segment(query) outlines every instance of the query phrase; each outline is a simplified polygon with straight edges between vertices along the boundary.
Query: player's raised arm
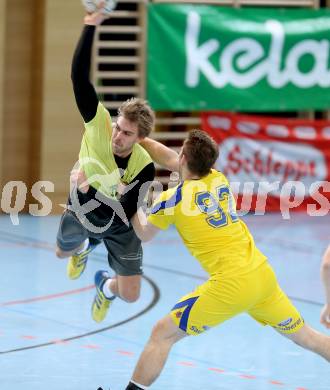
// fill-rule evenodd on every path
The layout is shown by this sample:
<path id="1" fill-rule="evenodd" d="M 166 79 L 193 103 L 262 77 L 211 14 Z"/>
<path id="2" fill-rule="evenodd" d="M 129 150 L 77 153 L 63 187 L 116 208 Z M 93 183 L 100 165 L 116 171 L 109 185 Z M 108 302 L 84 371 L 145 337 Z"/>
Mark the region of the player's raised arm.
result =
<path id="1" fill-rule="evenodd" d="M 154 161 L 161 166 L 171 171 L 179 171 L 179 155 L 173 150 L 157 141 L 154 140 L 146 136 L 140 143 L 140 144 L 149 154 Z"/>
<path id="2" fill-rule="evenodd" d="M 93 119 L 96 114 L 99 101 L 94 87 L 90 80 L 91 60 L 92 50 L 96 26 L 100 25 L 109 15 L 104 13 L 102 9 L 103 4 L 105 3 L 101 2 L 98 9 L 94 12 L 85 16 L 84 21 L 84 27 L 74 53 L 71 71 L 71 76 L 76 102 L 79 110 L 83 118 L 85 123 L 87 123 Z"/>

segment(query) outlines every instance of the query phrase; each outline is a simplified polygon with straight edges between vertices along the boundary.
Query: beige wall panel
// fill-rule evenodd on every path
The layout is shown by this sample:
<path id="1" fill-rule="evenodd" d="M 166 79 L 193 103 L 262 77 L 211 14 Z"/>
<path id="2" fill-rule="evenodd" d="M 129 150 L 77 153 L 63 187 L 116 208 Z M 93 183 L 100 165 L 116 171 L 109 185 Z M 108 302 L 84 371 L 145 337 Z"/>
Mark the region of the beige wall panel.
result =
<path id="1" fill-rule="evenodd" d="M 43 0 L 32 0 L 28 3 L 21 0 L 0 0 L 0 184 L 4 185 L 8 182 L 14 180 L 23 180 L 29 189 L 38 176 L 39 161 L 38 154 L 39 147 L 38 138 L 40 127 L 41 97 L 40 91 L 41 69 L 42 65 L 40 54 L 43 28 L 41 28 L 43 21 Z M 28 194 L 26 205 L 31 201 Z"/>
<path id="2" fill-rule="evenodd" d="M 31 103 L 31 67 L 33 55 L 31 48 L 31 42 L 33 27 L 33 22 L 31 16 L 31 5 L 26 2 L 21 2 L 18 0 L 6 1 L 6 6 L 4 10 L 1 14 L 4 20 L 0 27 L 5 29 L 5 40 L 3 44 L 4 49 L 2 58 L 3 64 L 3 76 L 2 99 L 4 99 L 1 105 L 2 111 L 2 120 L 3 126 L 1 152 L 2 179 L 5 183 L 11 180 L 22 180 L 27 183 L 29 182 L 30 133 Z"/>
<path id="3" fill-rule="evenodd" d="M 45 10 L 44 66 L 43 95 L 43 106 L 41 152 L 41 179 L 54 182 L 56 192 L 51 196 L 53 203 L 53 211 L 59 211 L 58 203 L 65 203 L 69 187 L 69 173 L 77 159 L 82 135 L 83 123 L 75 104 L 70 77 L 72 55 L 82 29 L 84 13 L 80 1 L 55 0 L 47 0 Z"/>
<path id="4" fill-rule="evenodd" d="M 4 125 L 3 120 L 4 120 L 3 115 L 3 105 L 4 83 L 4 63 L 5 41 L 5 0 L 0 0 L 0 186 L 2 182 L 2 158 L 3 136 L 3 129 Z"/>

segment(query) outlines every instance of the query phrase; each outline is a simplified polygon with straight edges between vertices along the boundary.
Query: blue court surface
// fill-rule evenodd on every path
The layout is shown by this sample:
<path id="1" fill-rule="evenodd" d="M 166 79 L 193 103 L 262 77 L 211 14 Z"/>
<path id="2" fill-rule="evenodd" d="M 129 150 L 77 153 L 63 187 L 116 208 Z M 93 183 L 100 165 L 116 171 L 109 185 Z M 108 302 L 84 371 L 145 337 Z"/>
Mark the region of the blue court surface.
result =
<path id="1" fill-rule="evenodd" d="M 151 243 L 144 245 L 144 276 L 141 297 L 137 303 L 128 304 L 116 299 L 104 323 L 97 324 L 91 319 L 90 309 L 94 294 L 93 282 L 94 274 L 98 269 L 108 269 L 105 248 L 100 245 L 90 256 L 86 271 L 79 280 L 71 281 L 66 278 L 66 260 L 58 260 L 53 253 L 59 217 L 43 217 L 19 216 L 19 225 L 14 226 L 9 217 L 1 216 L 0 222 L 1 273 L 0 278 L 1 293 L 0 298 L 0 390 L 96 390 L 99 386 L 106 390 L 124 390 L 140 353 L 150 333 L 153 323 L 167 313 L 180 297 L 205 280 L 205 274 L 197 263 L 187 252 L 174 228 L 161 234 Z M 289 390 L 330 390 L 330 364 L 321 358 L 297 346 L 268 327 L 262 327 L 246 315 L 241 315 L 200 336 L 187 338 L 175 346 L 161 375 L 151 388 L 161 390 L 213 390 L 217 389 L 246 390 L 284 389 Z M 330 217 L 312 217 L 302 214 L 294 214 L 290 220 L 283 220 L 279 214 L 268 214 L 264 216 L 249 215 L 243 218 L 253 232 L 257 245 L 267 255 L 277 274 L 281 285 L 302 313 L 306 321 L 320 331 L 330 333 L 319 324 L 319 316 L 324 296 L 319 274 L 321 256 L 330 241 Z"/>

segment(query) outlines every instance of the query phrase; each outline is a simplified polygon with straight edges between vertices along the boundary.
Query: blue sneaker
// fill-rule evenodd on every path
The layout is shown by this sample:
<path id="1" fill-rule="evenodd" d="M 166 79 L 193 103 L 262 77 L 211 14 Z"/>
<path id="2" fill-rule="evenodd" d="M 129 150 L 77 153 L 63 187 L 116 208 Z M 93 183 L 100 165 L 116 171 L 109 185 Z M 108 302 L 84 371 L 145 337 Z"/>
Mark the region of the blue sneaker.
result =
<path id="1" fill-rule="evenodd" d="M 94 321 L 99 322 L 103 321 L 107 314 L 110 305 L 115 297 L 110 299 L 105 296 L 102 289 L 104 284 L 107 280 L 111 278 L 108 272 L 103 270 L 96 272 L 94 280 L 95 280 L 96 294 L 92 306 L 92 317 Z"/>

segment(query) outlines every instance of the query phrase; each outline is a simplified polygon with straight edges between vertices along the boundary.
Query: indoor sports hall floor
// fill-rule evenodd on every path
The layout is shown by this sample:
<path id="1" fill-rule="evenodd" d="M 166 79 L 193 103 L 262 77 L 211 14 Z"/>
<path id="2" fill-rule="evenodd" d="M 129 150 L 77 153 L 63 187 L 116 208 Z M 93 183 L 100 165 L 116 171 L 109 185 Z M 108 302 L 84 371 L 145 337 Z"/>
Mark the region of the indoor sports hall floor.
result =
<path id="1" fill-rule="evenodd" d="M 107 269 L 104 247 L 100 247 L 91 255 L 86 271 L 80 279 L 71 282 L 66 276 L 66 261 L 57 260 L 53 252 L 59 217 L 39 217 L 19 216 L 19 226 L 14 226 L 8 217 L 2 216 L 0 220 L 0 287 L 0 390 L 96 390 L 100 385 L 105 390 L 124 390 L 139 355 L 148 337 L 153 323 L 165 314 L 178 299 L 204 280 L 205 275 L 197 263 L 188 254 L 174 229 L 159 235 L 155 241 L 144 246 L 144 277 L 141 298 L 136 304 L 127 304 L 116 300 L 103 324 L 95 324 L 90 316 L 90 307 L 94 295 L 93 276 L 98 269 Z M 152 388 L 160 390 L 213 390 L 217 389 L 240 390 L 282 389 L 287 390 L 330 390 L 330 365 L 319 357 L 302 349 L 280 336 L 270 328 L 261 326 L 244 314 L 234 319 L 198 337 L 190 337 L 175 346 L 162 374 Z M 254 234 L 258 246 L 268 255 L 282 286 L 312 326 L 330 335 L 319 323 L 319 313 L 324 298 L 319 276 L 319 268 L 322 253 L 330 241 L 330 217 L 311 217 L 297 213 L 289 220 L 284 220 L 277 214 L 262 216 L 249 216 L 243 217 Z"/>

